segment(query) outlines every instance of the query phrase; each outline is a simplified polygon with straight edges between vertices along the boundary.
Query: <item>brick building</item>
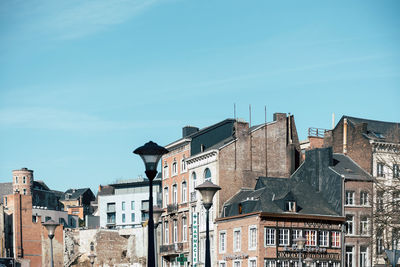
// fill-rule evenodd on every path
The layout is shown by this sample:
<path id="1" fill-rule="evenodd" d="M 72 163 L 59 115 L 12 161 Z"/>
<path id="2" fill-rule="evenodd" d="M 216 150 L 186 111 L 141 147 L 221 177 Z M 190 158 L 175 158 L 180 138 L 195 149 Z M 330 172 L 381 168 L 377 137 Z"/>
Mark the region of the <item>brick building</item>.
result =
<path id="1" fill-rule="evenodd" d="M 80 189 L 69 189 L 61 196 L 60 201 L 63 205 L 65 210 L 71 215 L 75 215 L 79 217 L 79 219 L 84 220 L 85 216 L 92 213 L 92 210 L 90 205 L 92 200 L 93 202 L 96 198 L 90 188 L 82 188 Z"/>
<path id="2" fill-rule="evenodd" d="M 373 204 L 372 227 L 372 243 L 374 248 L 372 250 L 372 265 L 377 266 L 383 266 L 384 262 L 384 249 L 400 248 L 400 224 L 398 220 L 400 214 L 397 207 L 400 206 L 400 123 L 385 122 L 352 117 L 348 116 L 343 116 L 332 131 L 327 131 L 324 139 L 324 145 L 333 147 L 334 152 L 346 154 L 374 178 L 373 193 L 369 201 Z"/>
<path id="3" fill-rule="evenodd" d="M 194 127 L 188 127 L 183 129 L 184 137 L 165 147 L 171 152 L 163 157 L 163 191 L 164 205 L 170 205 L 163 217 L 163 241 L 162 254 L 166 264 L 177 265 L 176 256 L 180 254 L 184 254 L 192 266 L 201 265 L 204 261 L 205 217 L 203 208 L 194 188 L 206 180 L 220 185 L 222 189 L 214 199 L 214 204 L 210 211 L 211 225 L 211 248 L 213 249 L 215 241 L 213 237 L 213 221 L 217 216 L 223 203 L 242 187 L 255 186 L 257 176 L 269 174 L 278 177 L 288 177 L 299 166 L 300 158 L 298 137 L 293 116 L 288 116 L 282 113 L 275 113 L 273 122 L 249 127 L 248 123 L 238 120 L 228 119 L 200 130 Z M 183 240 L 190 240 L 190 251 L 187 250 L 187 241 Z M 212 260 L 214 263 L 217 255 L 213 253 Z M 195 235 L 195 231 L 199 231 L 199 236 Z M 189 235 L 183 234 L 190 230 Z M 186 227 L 187 223 L 192 227 Z M 181 166 L 185 166 L 184 171 Z"/>
<path id="4" fill-rule="evenodd" d="M 290 178 L 262 177 L 258 179 L 254 189 L 243 188 L 224 204 L 221 217 L 217 219 L 217 259 L 219 267 L 253 267 L 260 266 L 273 267 L 277 266 L 288 267 L 298 267 L 299 254 L 295 240 L 301 235 L 307 239 L 303 258 L 310 257 L 314 260 L 313 265 L 322 267 L 339 266 L 342 260 L 342 227 L 345 221 L 342 204 L 344 183 L 342 176 L 334 170 L 336 165 L 330 148 L 307 151 L 306 160 Z"/>

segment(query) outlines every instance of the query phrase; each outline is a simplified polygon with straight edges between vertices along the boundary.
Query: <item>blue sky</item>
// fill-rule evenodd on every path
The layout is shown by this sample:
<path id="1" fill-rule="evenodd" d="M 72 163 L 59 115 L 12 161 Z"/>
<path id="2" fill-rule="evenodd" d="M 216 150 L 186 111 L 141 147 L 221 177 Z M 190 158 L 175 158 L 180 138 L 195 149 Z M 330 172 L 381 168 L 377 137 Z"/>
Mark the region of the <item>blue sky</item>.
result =
<path id="1" fill-rule="evenodd" d="M 35 179 L 43 179 L 52 189 L 63 190 L 70 188 L 91 187 L 95 192 L 99 184 L 106 184 L 121 178 L 133 178 L 143 173 L 144 168 L 139 157 L 132 154 L 132 150 L 150 140 L 165 145 L 179 138 L 182 126 L 189 125 L 203 127 L 233 116 L 233 106 L 236 102 L 238 117 L 249 119 L 248 104 L 252 104 L 252 124 L 264 122 L 264 105 L 270 121 L 274 112 L 289 112 L 294 114 L 300 138 L 305 138 L 308 127 L 330 128 L 332 112 L 339 119 L 343 114 L 386 121 L 400 121 L 400 1 L 190 1 L 146 0 L 118 1 L 98 0 L 94 1 L 6 0 L 0 3 L 0 182 L 11 181 L 11 170 L 26 167 L 35 170 Z"/>

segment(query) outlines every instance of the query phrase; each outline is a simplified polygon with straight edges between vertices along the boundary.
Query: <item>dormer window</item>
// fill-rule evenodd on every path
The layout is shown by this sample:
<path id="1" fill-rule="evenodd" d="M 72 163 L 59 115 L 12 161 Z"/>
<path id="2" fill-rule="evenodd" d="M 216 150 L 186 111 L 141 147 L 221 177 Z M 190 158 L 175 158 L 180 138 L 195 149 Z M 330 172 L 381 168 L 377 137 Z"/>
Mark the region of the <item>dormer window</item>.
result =
<path id="1" fill-rule="evenodd" d="M 286 211 L 291 212 L 296 212 L 296 202 L 294 201 L 287 201 L 286 204 Z"/>
<path id="2" fill-rule="evenodd" d="M 241 214 L 242 214 L 242 206 L 241 202 L 238 206 L 238 213 Z"/>

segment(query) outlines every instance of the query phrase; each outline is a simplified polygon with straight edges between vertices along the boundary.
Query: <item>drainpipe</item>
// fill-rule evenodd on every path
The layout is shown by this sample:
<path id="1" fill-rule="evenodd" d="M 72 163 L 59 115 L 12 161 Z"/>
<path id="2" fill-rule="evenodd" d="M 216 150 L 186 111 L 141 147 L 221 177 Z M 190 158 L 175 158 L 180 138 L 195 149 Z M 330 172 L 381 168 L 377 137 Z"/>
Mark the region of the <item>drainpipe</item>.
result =
<path id="1" fill-rule="evenodd" d="M 348 124 L 347 122 L 347 118 L 344 118 L 343 133 L 343 154 L 347 154 L 347 128 Z"/>

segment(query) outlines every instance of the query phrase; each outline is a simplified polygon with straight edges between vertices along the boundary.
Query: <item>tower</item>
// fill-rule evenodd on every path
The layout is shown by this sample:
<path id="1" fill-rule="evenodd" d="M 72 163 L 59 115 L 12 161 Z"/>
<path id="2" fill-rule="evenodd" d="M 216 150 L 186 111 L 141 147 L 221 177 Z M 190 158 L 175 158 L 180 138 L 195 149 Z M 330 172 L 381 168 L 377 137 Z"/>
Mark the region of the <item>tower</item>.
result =
<path id="1" fill-rule="evenodd" d="M 24 195 L 30 195 L 32 194 L 33 180 L 33 170 L 29 170 L 26 168 L 20 168 L 22 169 L 12 171 L 13 177 L 13 193 L 17 193 L 17 192 Z"/>

